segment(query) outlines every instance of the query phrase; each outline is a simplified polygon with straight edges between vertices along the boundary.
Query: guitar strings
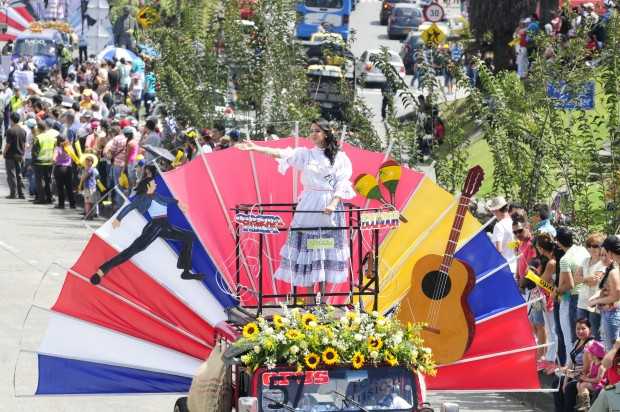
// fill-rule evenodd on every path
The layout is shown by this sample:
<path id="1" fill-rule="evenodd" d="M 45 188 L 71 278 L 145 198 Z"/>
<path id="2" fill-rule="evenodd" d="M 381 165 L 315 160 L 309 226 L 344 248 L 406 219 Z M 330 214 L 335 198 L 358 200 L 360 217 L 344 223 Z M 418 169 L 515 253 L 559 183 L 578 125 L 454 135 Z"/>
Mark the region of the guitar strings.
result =
<path id="1" fill-rule="evenodd" d="M 444 299 L 438 299 L 443 296 L 448 280 L 450 266 L 447 266 L 445 262 L 447 254 L 444 254 L 440 267 L 438 284 L 433 291 L 433 300 L 430 306 L 427 314 L 427 318 L 429 321 L 429 326 L 433 327 L 439 318 L 441 307 Z M 469 201 L 469 197 L 461 196 L 459 202 L 456 212 L 455 220 L 450 231 L 446 252 L 450 253 L 452 259 L 454 259 L 454 253 L 456 249 L 456 240 L 452 239 L 454 231 L 458 226 L 458 236 L 460 234 L 466 213 L 465 205 L 463 204 L 463 200 Z"/>

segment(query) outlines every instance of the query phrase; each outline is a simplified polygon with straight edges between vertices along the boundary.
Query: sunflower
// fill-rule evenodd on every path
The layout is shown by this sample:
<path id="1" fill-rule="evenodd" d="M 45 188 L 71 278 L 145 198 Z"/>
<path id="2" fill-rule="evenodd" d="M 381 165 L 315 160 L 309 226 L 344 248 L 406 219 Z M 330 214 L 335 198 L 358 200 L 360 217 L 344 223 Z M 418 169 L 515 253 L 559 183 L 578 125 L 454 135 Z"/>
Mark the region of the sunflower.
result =
<path id="1" fill-rule="evenodd" d="M 393 367 L 397 365 L 398 365 L 398 361 L 396 357 L 392 354 L 389 352 L 385 352 L 384 358 L 386 362 L 388 365 Z"/>
<path id="2" fill-rule="evenodd" d="M 301 317 L 301 322 L 306 329 L 309 329 L 313 327 L 311 324 L 312 322 L 317 323 L 318 323 L 317 317 L 314 314 L 310 313 L 306 313 Z"/>
<path id="3" fill-rule="evenodd" d="M 383 344 L 382 340 L 380 338 L 373 336 L 369 336 L 367 341 L 368 343 L 368 347 L 369 351 L 378 351 L 382 348 Z"/>
<path id="4" fill-rule="evenodd" d="M 286 337 L 291 340 L 297 340 L 301 338 L 302 336 L 301 332 L 299 330 L 295 329 L 291 329 L 286 332 Z"/>
<path id="5" fill-rule="evenodd" d="M 273 323 L 274 327 L 278 330 L 282 328 L 284 326 L 283 322 L 282 317 L 281 315 L 275 314 L 273 317 Z"/>
<path id="6" fill-rule="evenodd" d="M 352 365 L 355 369 L 359 369 L 363 367 L 365 360 L 365 358 L 363 354 L 359 352 L 355 352 L 352 359 Z"/>
<path id="7" fill-rule="evenodd" d="M 253 322 L 249 322 L 251 323 L 246 324 L 243 329 L 243 336 L 244 338 L 252 340 L 253 339 L 259 334 L 259 330 L 257 324 Z"/>
<path id="8" fill-rule="evenodd" d="M 326 348 L 322 353 L 322 359 L 325 364 L 329 366 L 333 365 L 339 362 L 339 356 L 335 349 L 331 347 Z"/>
<path id="9" fill-rule="evenodd" d="M 315 369 L 318 365 L 318 364 L 320 360 L 320 356 L 314 353 L 308 353 L 310 354 L 306 355 L 304 359 L 307 367 L 311 369 Z"/>

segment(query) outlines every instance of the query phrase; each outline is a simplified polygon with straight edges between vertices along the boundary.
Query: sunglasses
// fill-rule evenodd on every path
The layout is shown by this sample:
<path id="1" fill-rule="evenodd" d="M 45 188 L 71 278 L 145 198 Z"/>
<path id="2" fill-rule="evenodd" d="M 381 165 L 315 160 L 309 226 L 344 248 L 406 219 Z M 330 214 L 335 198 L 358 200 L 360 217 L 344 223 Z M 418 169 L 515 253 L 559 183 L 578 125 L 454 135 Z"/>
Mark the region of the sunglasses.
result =
<path id="1" fill-rule="evenodd" d="M 590 248 L 597 249 L 601 248 L 601 245 L 599 244 L 590 244 L 588 245 L 587 243 L 586 248 Z"/>
<path id="2" fill-rule="evenodd" d="M 320 133 L 323 131 L 320 129 L 310 129 L 310 132 L 313 133 Z"/>
<path id="3" fill-rule="evenodd" d="M 514 236 L 515 235 L 518 235 L 523 233 L 524 229 L 519 229 L 515 231 L 513 231 Z"/>

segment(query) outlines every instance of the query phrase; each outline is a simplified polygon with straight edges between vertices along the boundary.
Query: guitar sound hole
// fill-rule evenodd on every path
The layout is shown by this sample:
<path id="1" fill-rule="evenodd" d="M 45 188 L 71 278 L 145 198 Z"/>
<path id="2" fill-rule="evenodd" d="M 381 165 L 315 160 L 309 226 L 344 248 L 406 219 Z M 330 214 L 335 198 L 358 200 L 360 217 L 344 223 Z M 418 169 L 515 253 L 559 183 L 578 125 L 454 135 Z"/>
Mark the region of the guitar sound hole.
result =
<path id="1" fill-rule="evenodd" d="M 450 293 L 451 287 L 451 281 L 448 275 L 437 271 L 433 271 L 426 274 L 422 282 L 422 290 L 425 295 L 430 299 L 435 300 L 440 300 L 446 297 Z"/>

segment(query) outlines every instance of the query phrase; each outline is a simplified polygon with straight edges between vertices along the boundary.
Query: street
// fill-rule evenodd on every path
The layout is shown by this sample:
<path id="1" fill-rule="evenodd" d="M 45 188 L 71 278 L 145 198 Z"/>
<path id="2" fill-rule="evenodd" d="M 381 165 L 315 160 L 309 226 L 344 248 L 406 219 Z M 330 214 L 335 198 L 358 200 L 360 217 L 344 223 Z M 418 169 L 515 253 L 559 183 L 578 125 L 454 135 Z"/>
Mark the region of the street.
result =
<path id="1" fill-rule="evenodd" d="M 351 51 L 358 59 L 365 50 L 375 49 L 379 49 L 384 46 L 397 53 L 401 50 L 401 40 L 389 40 L 387 34 L 387 26 L 380 25 L 379 18 L 382 3 L 378 0 L 370 0 L 368 1 L 360 1 L 352 15 L 351 20 L 351 27 L 355 32 Z M 371 88 L 366 88 L 358 87 L 358 93 L 363 99 L 374 115 L 372 119 L 373 125 L 382 138 L 385 134 L 385 128 L 381 119 L 381 106 L 382 98 L 381 89 L 375 86 Z M 459 6 L 454 4 L 445 10 L 447 17 L 456 17 L 459 13 Z M 395 102 L 395 108 L 398 116 L 407 112 L 398 98 Z M 408 75 L 405 78 L 405 83 L 410 84 L 412 76 Z"/>

